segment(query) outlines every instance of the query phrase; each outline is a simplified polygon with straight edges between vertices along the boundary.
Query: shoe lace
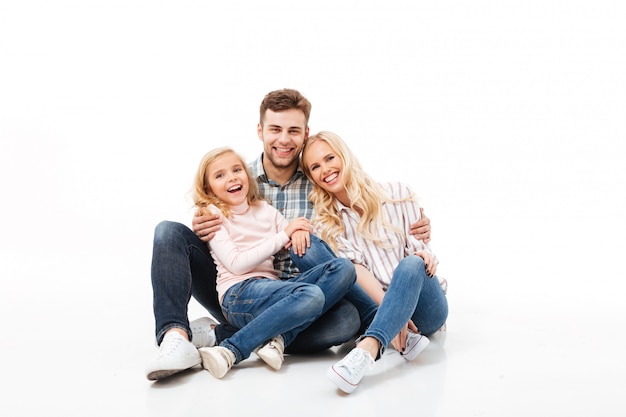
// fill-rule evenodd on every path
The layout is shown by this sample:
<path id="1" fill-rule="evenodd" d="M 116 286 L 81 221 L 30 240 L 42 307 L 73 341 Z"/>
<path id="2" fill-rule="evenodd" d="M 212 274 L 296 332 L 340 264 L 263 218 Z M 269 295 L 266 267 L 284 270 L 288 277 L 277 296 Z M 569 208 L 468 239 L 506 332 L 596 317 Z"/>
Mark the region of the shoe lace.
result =
<path id="1" fill-rule="evenodd" d="M 182 341 L 180 338 L 174 337 L 168 337 L 163 340 L 160 347 L 159 352 L 159 357 L 166 357 L 171 355 L 178 347 Z"/>
<path id="2" fill-rule="evenodd" d="M 354 370 L 354 373 L 358 373 L 364 368 L 368 366 L 367 353 L 360 349 L 359 350 L 355 350 L 349 355 L 345 359 L 343 363 L 344 367 L 350 370 Z"/>

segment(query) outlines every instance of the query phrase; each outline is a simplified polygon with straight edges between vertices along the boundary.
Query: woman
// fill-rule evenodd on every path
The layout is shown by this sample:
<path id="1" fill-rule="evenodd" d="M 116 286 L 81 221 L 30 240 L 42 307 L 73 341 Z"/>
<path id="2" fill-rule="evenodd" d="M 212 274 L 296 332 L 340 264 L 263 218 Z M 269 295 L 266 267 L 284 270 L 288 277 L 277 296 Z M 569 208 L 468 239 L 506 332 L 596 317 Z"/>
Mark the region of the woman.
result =
<path id="1" fill-rule="evenodd" d="M 373 320 L 352 351 L 328 370 L 327 375 L 342 391 L 349 393 L 354 391 L 365 374 L 381 356 L 390 343 L 408 360 L 414 359 L 428 344 L 427 336 L 437 331 L 445 323 L 448 312 L 447 300 L 438 280 L 435 276 L 438 262 L 430 247 L 409 234 L 410 223 L 420 218 L 420 209 L 409 186 L 399 183 L 378 184 L 365 173 L 352 153 L 339 136 L 331 132 L 321 132 L 308 139 L 302 154 L 302 169 L 315 185 L 310 197 L 317 213 L 314 223 L 320 235 L 339 256 L 353 261 L 357 272 L 357 282 L 379 306 Z"/>

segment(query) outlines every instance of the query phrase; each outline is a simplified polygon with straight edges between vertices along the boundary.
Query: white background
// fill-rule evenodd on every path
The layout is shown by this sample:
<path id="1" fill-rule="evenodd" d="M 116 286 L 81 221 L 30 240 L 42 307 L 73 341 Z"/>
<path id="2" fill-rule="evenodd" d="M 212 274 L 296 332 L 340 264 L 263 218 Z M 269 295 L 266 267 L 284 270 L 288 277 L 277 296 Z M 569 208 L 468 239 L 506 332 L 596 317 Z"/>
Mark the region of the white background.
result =
<path id="1" fill-rule="evenodd" d="M 191 223 L 190 181 L 204 152 L 228 144 L 252 160 L 263 150 L 256 134 L 259 103 L 268 91 L 286 87 L 298 89 L 313 102 L 310 130 L 332 130 L 343 137 L 375 179 L 407 181 L 417 191 L 434 228 L 432 246 L 441 261 L 440 273 L 450 281 L 451 324 L 465 315 L 502 318 L 513 341 L 543 332 L 546 347 L 558 341 L 557 358 L 574 343 L 581 353 L 564 367 L 594 387 L 579 410 L 621 400 L 610 393 L 623 383 L 624 357 L 610 354 L 624 347 L 624 245 L 626 193 L 625 143 L 626 128 L 626 4 L 616 1 L 317 1 L 313 2 L 101 1 L 0 1 L 0 187 L 2 194 L 0 222 L 0 315 L 5 319 L 0 363 L 12 382 L 7 407 L 37 407 L 43 404 L 29 400 L 27 392 L 44 392 L 48 402 L 60 398 L 49 382 L 38 382 L 42 376 L 56 378 L 79 367 L 83 380 L 101 374 L 139 379 L 152 342 L 150 267 L 152 231 L 161 219 Z"/>

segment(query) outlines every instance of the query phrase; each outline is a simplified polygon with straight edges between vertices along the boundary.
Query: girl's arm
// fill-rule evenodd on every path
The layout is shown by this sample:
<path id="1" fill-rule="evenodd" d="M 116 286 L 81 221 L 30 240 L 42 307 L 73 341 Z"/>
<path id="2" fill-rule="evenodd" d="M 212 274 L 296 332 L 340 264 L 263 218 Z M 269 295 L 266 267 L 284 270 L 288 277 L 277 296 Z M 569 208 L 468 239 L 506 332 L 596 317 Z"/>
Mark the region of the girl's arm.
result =
<path id="1" fill-rule="evenodd" d="M 268 259 L 281 249 L 290 239 L 283 229 L 272 236 L 269 236 L 261 241 L 256 245 L 247 249 L 241 249 L 235 244 L 232 236 L 230 235 L 227 227 L 222 227 L 214 233 L 216 234 L 210 242 L 210 247 L 213 252 L 215 257 L 233 274 L 240 275 L 250 271 Z M 275 220 L 280 225 L 280 212 L 275 213 L 279 215 L 274 219 L 268 219 L 269 222 Z"/>

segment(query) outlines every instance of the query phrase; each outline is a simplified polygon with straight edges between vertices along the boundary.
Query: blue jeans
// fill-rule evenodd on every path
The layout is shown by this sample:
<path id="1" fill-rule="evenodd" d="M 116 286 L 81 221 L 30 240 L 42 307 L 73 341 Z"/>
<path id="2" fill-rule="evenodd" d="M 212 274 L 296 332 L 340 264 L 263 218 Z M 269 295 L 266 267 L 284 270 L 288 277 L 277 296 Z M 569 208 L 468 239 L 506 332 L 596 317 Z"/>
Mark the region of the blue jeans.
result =
<path id="1" fill-rule="evenodd" d="M 192 296 L 216 319 L 222 324 L 216 327 L 216 335 L 218 343 L 234 334 L 237 329 L 228 325 L 222 313 L 216 289 L 216 268 L 206 244 L 199 239 L 192 230 L 183 224 L 175 222 L 163 221 L 156 226 L 154 235 L 151 274 L 156 342 L 160 344 L 165 333 L 173 327 L 184 329 L 191 339 L 192 335 L 190 330 L 188 318 L 188 305 Z M 340 300 L 307 328 L 299 334 L 285 352 L 292 353 L 305 353 L 318 352 L 343 343 L 351 339 L 359 330 L 359 316 L 355 307 L 344 300 Z"/>
<path id="2" fill-rule="evenodd" d="M 231 287 L 225 294 L 222 305 L 222 309 L 230 324 L 240 329 L 233 336 L 221 342 L 220 346 L 225 347 L 235 353 L 236 364 L 247 358 L 252 351 L 273 337 L 281 334 L 286 346 L 290 344 L 298 333 L 304 329 L 320 315 L 325 301 L 323 292 L 316 285 L 263 278 L 250 278 Z"/>
<path id="3" fill-rule="evenodd" d="M 427 336 L 435 332 L 445 323 L 448 313 L 448 303 L 436 277 L 429 277 L 426 272 L 424 261 L 420 256 L 412 255 L 403 259 L 395 269 L 391 282 L 372 322 L 362 337 L 370 336 L 376 338 L 381 344 L 380 356 L 392 340 L 407 323 L 411 319 L 418 328 L 420 333 Z"/>
<path id="4" fill-rule="evenodd" d="M 285 346 L 289 346 L 298 334 L 322 314 L 329 310 L 355 284 L 356 276 L 353 265 L 348 260 L 336 258 L 308 270 L 289 280 L 249 279 L 233 286 L 226 293 L 222 302 L 222 310 L 231 325 L 240 329 L 233 336 L 221 342 L 220 346 L 228 348 L 235 353 L 237 363 L 247 358 L 253 350 L 268 340 L 280 334 L 283 338 Z"/>
<path id="5" fill-rule="evenodd" d="M 357 331 L 353 335 L 357 333 L 362 333 L 372 321 L 376 313 L 378 306 L 373 300 L 356 282 L 353 287 L 344 295 L 344 301 L 354 306 L 359 314 Z M 306 271 L 332 259 L 337 259 L 336 255 L 326 242 L 316 236 L 311 235 L 311 246 L 306 251 L 305 255 L 299 257 L 291 250 L 291 258 L 300 271 Z M 342 323 L 349 321 L 354 322 L 355 318 L 352 316 L 335 317 L 336 320 Z"/>

